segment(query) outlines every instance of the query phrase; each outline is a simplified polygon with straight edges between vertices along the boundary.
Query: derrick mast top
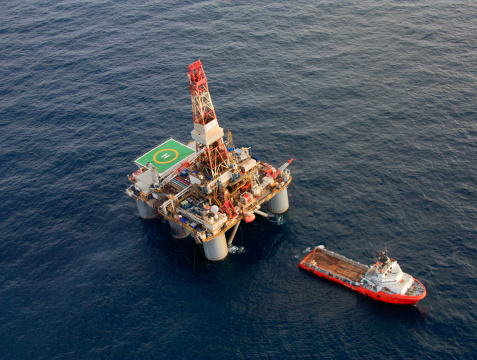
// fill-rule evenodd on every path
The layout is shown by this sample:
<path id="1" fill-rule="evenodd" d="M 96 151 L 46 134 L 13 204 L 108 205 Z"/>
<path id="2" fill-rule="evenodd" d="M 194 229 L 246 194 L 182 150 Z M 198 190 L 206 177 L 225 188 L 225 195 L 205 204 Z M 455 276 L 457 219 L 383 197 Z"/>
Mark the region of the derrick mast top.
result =
<path id="1" fill-rule="evenodd" d="M 191 133 L 191 137 L 200 144 L 204 148 L 207 167 L 213 177 L 215 177 L 224 169 L 228 168 L 228 153 L 225 145 L 223 141 L 224 130 L 219 126 L 208 88 L 207 81 L 201 62 L 199 60 L 189 65 L 188 73 L 189 83 L 191 93 L 192 109 L 193 113 L 194 129 Z"/>
<path id="2" fill-rule="evenodd" d="M 194 123 L 204 125 L 209 123 L 216 119 L 215 111 L 211 100 L 206 77 L 201 64 L 200 59 L 190 65 L 188 75 L 191 94 L 193 117 Z"/>

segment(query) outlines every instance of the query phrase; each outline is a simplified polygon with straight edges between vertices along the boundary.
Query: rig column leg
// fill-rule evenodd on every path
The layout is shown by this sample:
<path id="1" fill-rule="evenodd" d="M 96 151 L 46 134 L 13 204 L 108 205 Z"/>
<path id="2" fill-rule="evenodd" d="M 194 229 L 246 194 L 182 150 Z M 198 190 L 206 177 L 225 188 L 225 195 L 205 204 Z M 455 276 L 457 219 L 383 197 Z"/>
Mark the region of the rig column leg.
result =
<path id="1" fill-rule="evenodd" d="M 240 224 L 241 220 L 239 220 L 234 227 L 230 236 L 227 243 L 227 246 L 231 246 L 232 243 L 237 230 Z"/>
<path id="2" fill-rule="evenodd" d="M 172 236 L 176 239 L 181 239 L 186 237 L 190 234 L 190 230 L 180 225 L 174 221 L 172 220 L 168 220 L 171 230 Z"/>
<path id="3" fill-rule="evenodd" d="M 143 200 L 137 199 L 136 198 L 136 202 L 139 214 L 142 218 L 147 219 L 156 218 L 153 208 L 149 207 Z"/>
<path id="4" fill-rule="evenodd" d="M 277 214 L 281 214 L 287 211 L 289 207 L 287 188 L 285 188 L 282 190 L 275 196 L 269 201 L 269 209 L 272 213 Z"/>
<path id="5" fill-rule="evenodd" d="M 205 255 L 208 260 L 214 261 L 218 261 L 223 259 L 227 256 L 228 252 L 226 239 L 224 233 L 223 233 L 203 243 L 204 251 Z"/>

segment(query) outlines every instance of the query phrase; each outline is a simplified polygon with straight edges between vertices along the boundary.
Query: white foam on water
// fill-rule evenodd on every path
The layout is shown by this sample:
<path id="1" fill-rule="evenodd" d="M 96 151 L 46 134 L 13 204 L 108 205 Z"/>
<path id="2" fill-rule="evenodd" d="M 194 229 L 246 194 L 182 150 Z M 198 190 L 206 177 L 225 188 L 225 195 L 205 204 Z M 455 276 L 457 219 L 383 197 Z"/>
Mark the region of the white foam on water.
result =
<path id="1" fill-rule="evenodd" d="M 274 217 L 271 217 L 270 220 L 272 222 L 275 224 L 280 225 L 284 224 L 285 222 L 283 214 L 278 214 L 280 215 L 274 215 Z"/>
<path id="2" fill-rule="evenodd" d="M 229 253 L 236 254 L 241 254 L 246 252 L 244 247 L 242 246 L 237 246 L 233 245 L 229 247 L 228 248 Z"/>

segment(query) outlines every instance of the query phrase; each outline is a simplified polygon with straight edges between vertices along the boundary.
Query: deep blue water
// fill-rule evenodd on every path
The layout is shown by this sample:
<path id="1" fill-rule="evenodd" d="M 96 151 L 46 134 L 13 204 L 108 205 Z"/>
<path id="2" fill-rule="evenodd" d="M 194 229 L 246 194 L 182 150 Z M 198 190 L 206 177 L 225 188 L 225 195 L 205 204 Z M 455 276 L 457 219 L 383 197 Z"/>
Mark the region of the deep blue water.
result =
<path id="1" fill-rule="evenodd" d="M 0 161 L 1 165 L 0 252 L 0 359 L 458 359 L 477 358 L 477 241 L 477 4 L 473 1 L 290 1 L 286 2 L 204 1 L 42 1 L 0 1 Z M 192 239 L 173 241 L 167 223 L 140 218 L 133 202 L 125 195 L 126 175 L 136 170 L 132 160 L 171 136 L 186 143 L 190 137 L 192 118 L 186 66 L 198 59 L 202 60 L 220 126 L 232 130 L 236 146 L 251 146 L 253 153 L 278 166 L 293 157 L 289 212 L 277 221 L 257 220 L 240 228 L 234 243 L 239 250 L 220 263 L 208 263 Z M 309 248 L 320 244 L 355 260 L 371 264 L 375 251 L 386 247 L 403 269 L 425 283 L 429 295 L 415 307 L 398 307 L 377 303 L 298 270 L 298 264 Z"/>

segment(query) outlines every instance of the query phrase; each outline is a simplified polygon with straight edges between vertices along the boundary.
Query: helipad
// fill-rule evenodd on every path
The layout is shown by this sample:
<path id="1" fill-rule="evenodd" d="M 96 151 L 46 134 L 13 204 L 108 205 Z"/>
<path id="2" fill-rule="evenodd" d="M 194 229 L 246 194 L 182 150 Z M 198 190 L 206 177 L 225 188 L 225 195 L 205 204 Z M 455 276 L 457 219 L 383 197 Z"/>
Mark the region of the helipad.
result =
<path id="1" fill-rule="evenodd" d="M 134 161 L 140 166 L 145 166 L 148 162 L 154 165 L 157 169 L 158 173 L 162 173 L 168 169 L 181 162 L 195 152 L 194 150 L 187 146 L 173 139 L 171 139 L 151 150 Z"/>

